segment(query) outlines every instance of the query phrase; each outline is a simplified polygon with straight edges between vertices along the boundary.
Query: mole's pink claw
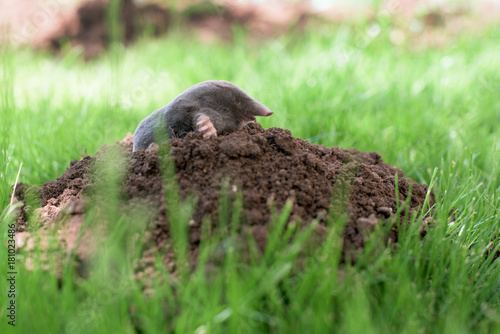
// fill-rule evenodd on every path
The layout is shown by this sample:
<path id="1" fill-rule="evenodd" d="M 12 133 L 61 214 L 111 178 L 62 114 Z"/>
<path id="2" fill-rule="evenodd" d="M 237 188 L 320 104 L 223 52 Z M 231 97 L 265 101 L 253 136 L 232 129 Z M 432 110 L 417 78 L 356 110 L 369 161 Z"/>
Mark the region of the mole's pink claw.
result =
<path id="1" fill-rule="evenodd" d="M 198 131 L 203 133 L 203 138 L 206 139 L 217 136 L 217 132 L 214 126 L 209 117 L 203 114 L 197 118 L 196 126 L 197 130 Z"/>

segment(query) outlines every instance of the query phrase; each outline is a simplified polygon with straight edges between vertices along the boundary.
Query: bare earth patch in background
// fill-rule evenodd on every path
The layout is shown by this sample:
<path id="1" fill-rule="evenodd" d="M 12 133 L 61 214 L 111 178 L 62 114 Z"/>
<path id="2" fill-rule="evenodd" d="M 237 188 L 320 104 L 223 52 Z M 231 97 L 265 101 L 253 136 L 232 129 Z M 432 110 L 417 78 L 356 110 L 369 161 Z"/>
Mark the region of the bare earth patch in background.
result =
<path id="1" fill-rule="evenodd" d="M 439 0 L 387 0 L 376 6 L 361 2 L 338 1 L 333 4 L 327 0 L 293 1 L 279 0 L 262 2 L 225 0 L 215 1 L 179 1 L 176 6 L 166 6 L 167 2 L 123 0 L 119 15 L 122 25 L 122 43 L 128 45 L 142 35 L 158 36 L 168 32 L 171 20 L 186 28 L 188 35 L 203 42 L 224 41 L 230 43 L 233 39 L 233 27 L 238 26 L 244 29 L 251 39 L 273 38 L 288 33 L 300 33 L 306 28 L 326 24 L 354 23 L 364 21 L 373 24 L 370 30 L 361 33 L 371 40 L 382 30 L 388 34 L 392 43 L 417 48 L 430 46 L 439 47 L 463 32 L 480 32 L 483 27 L 499 22 L 500 4 L 497 0 L 463 1 Z M 9 41 L 14 45 L 28 45 L 37 49 L 45 49 L 58 53 L 66 44 L 73 48 L 81 48 L 85 59 L 95 58 L 110 45 L 110 36 L 106 24 L 108 0 L 0 0 L 0 43 Z M 380 25 L 378 18 L 386 18 L 386 24 Z"/>
<path id="2" fill-rule="evenodd" d="M 398 208 L 404 208 L 407 215 L 418 214 L 424 205 L 429 186 L 405 178 L 402 171 L 382 161 L 379 154 L 313 145 L 304 140 L 293 137 L 289 131 L 277 128 L 265 130 L 257 123 L 248 123 L 246 129 L 204 141 L 199 133 L 192 133 L 182 139 L 170 139 L 170 148 L 175 166 L 181 199 L 193 194 L 197 195 L 197 204 L 189 226 L 190 257 L 193 265 L 197 257 L 201 234 L 202 219 L 209 216 L 216 227 L 222 185 L 224 181 L 231 196 L 241 191 L 243 199 L 243 209 L 240 221 L 241 227 L 252 233 L 260 250 L 265 250 L 272 205 L 281 210 L 288 199 L 293 203 L 289 221 L 307 227 L 314 219 L 319 220 L 316 231 L 320 241 L 326 236 L 328 216 L 334 223 L 345 217 L 347 221 L 344 231 L 343 258 L 355 259 L 357 251 L 363 248 L 367 236 L 378 225 L 390 229 L 385 243 L 398 242 L 398 228 L 393 219 Z M 88 259 L 90 253 L 98 254 L 96 235 L 85 234 L 77 249 L 77 239 L 88 208 L 98 206 L 106 208 L 106 198 L 94 191 L 108 174 L 93 168 L 105 160 L 111 147 L 105 146 L 94 156 L 88 156 L 78 161 L 73 161 L 65 173 L 54 181 L 49 181 L 33 193 L 39 193 L 42 208 L 35 211 L 48 229 L 53 226 L 58 230 L 59 240 L 67 249 L 74 249 L 80 260 Z M 151 248 L 145 250 L 143 261 L 152 261 L 151 254 L 157 251 L 162 254 L 169 269 L 175 270 L 174 266 L 164 191 L 164 179 L 161 174 L 163 157 L 157 153 L 166 147 L 153 144 L 147 149 L 132 153 L 132 135 L 115 145 L 122 153 L 122 158 L 115 161 L 110 170 L 119 175 L 120 207 L 129 208 L 139 204 L 148 207 L 151 218 L 144 235 Z M 34 233 L 25 230 L 28 208 L 25 204 L 18 219 L 18 236 L 25 245 Z M 18 188 L 15 195 L 18 201 L 26 201 L 26 189 L 30 188 L 25 185 Z M 424 210 L 435 204 L 431 192 L 428 205 Z M 424 222 L 420 224 L 421 234 L 425 234 Z M 396 173 L 399 201 L 396 199 Z M 411 187 L 411 199 L 407 198 Z"/>

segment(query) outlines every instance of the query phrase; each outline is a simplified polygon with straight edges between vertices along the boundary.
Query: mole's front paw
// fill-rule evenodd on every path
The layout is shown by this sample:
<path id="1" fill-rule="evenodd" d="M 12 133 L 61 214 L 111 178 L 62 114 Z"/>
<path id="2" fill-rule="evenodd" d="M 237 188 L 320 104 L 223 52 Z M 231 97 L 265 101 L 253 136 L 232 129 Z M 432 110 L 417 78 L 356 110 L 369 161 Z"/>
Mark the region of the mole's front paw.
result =
<path id="1" fill-rule="evenodd" d="M 203 138 L 206 139 L 217 136 L 217 132 L 213 124 L 208 116 L 204 115 L 200 115 L 197 119 L 197 121 L 196 125 L 197 131 L 199 131 L 203 133 Z"/>

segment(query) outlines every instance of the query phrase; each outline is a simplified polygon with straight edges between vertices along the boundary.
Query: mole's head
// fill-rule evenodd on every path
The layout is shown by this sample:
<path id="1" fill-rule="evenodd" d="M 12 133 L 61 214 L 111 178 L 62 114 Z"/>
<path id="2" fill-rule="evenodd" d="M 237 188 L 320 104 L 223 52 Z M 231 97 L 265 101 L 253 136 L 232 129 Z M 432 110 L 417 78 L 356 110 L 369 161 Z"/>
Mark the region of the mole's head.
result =
<path id="1" fill-rule="evenodd" d="M 231 131 L 241 128 L 244 122 L 251 121 L 255 121 L 255 116 L 269 116 L 273 114 L 271 110 L 251 97 L 243 90 L 230 82 L 214 80 L 202 82 L 190 88 L 187 92 L 191 90 L 190 95 L 192 94 L 195 99 L 199 101 L 201 107 L 209 108 L 218 112 L 218 119 L 215 119 L 215 125 L 218 130 Z"/>

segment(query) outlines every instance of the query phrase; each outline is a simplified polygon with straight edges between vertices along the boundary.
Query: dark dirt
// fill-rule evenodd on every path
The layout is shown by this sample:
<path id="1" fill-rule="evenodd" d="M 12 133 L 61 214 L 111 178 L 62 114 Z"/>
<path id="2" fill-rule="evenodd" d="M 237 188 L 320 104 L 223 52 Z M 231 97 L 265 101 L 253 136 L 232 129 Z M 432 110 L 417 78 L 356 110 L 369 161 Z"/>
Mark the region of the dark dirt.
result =
<path id="1" fill-rule="evenodd" d="M 304 6 L 292 5 L 285 3 L 276 3 L 264 6 L 231 2 L 224 5 L 207 1 L 195 2 L 183 9 L 169 8 L 156 3 L 136 4 L 131 0 L 122 0 L 120 12 L 120 21 L 123 25 L 123 41 L 125 45 L 132 43 L 137 37 L 146 33 L 154 36 L 158 36 L 167 32 L 173 16 L 197 36 L 200 41 L 207 42 L 219 40 L 228 42 L 233 40 L 233 25 L 239 25 L 245 28 L 250 34 L 260 38 L 284 34 L 290 28 L 303 30 L 307 16 Z M 34 45 L 39 48 L 49 49 L 58 52 L 64 43 L 69 41 L 72 46 L 81 46 L 86 60 L 96 57 L 106 49 L 110 43 L 109 29 L 106 25 L 106 17 L 108 13 L 108 0 L 85 0 L 58 16 L 50 28 L 35 39 Z"/>
<path id="2" fill-rule="evenodd" d="M 69 42 L 72 47 L 81 46 L 86 61 L 97 56 L 107 49 L 111 41 L 109 29 L 107 25 L 108 5 L 108 0 L 85 0 L 60 15 L 46 32 L 38 36 L 34 41 L 34 47 L 49 49 L 57 52 L 61 50 L 63 43 Z M 166 32 L 170 21 L 170 14 L 166 9 L 156 4 L 149 4 L 138 6 L 131 0 L 122 0 L 119 12 L 121 26 L 121 39 L 126 46 L 132 42 L 146 31 L 156 36 Z"/>
<path id="3" fill-rule="evenodd" d="M 259 247 L 264 250 L 267 237 L 267 229 L 271 215 L 270 205 L 275 205 L 279 211 L 288 199 L 294 200 L 290 220 L 297 221 L 305 226 L 315 219 L 319 220 L 318 233 L 324 236 L 327 230 L 324 224 L 333 223 L 344 215 L 348 218 L 344 235 L 343 256 L 355 257 L 355 250 L 363 248 L 367 233 L 374 229 L 377 224 L 388 224 L 398 206 L 404 206 L 411 186 L 412 196 L 406 209 L 410 214 L 419 212 L 424 202 L 428 187 L 404 177 L 403 171 L 383 162 L 379 154 L 313 145 L 304 140 L 293 137 L 289 131 L 277 128 L 265 130 L 257 123 L 248 123 L 246 129 L 207 140 L 203 140 L 200 133 L 190 133 L 184 139 L 170 139 L 171 151 L 175 164 L 181 197 L 185 198 L 190 194 L 197 194 L 197 206 L 190 222 L 190 241 L 191 259 L 195 259 L 200 241 L 202 220 L 206 215 L 216 222 L 222 182 L 227 182 L 229 193 L 242 192 L 244 207 L 240 225 L 250 228 Z M 151 204 L 153 221 L 146 229 L 150 243 L 161 249 L 169 239 L 169 233 L 160 163 L 164 160 L 158 154 L 158 147 L 155 143 L 147 149 L 132 153 L 132 136 L 128 135 L 123 141 L 116 144 L 124 154 L 123 165 L 115 167 L 125 169 L 121 186 L 123 205 L 128 206 L 137 201 Z M 93 189 L 99 181 L 99 175 L 93 172 L 94 165 L 103 159 L 110 148 L 105 146 L 94 156 L 88 156 L 79 161 L 73 161 L 65 173 L 56 180 L 45 183 L 40 189 L 42 207 L 40 216 L 48 222 L 56 220 L 63 211 L 74 217 L 65 224 L 81 224 L 86 204 L 95 202 Z M 398 238 L 397 226 L 393 226 L 386 242 L 395 243 Z M 396 203 L 394 174 L 398 175 L 399 203 Z M 21 186 L 16 193 L 17 200 L 23 200 L 23 189 L 27 186 Z M 164 252 L 169 268 L 173 266 L 170 252 Z M 21 215 L 18 221 L 21 229 L 25 224 L 25 216 Z M 67 233 L 78 233 L 78 228 L 67 227 Z M 64 240 L 74 240 L 72 236 L 66 236 Z M 435 203 L 431 194 L 430 205 Z"/>

